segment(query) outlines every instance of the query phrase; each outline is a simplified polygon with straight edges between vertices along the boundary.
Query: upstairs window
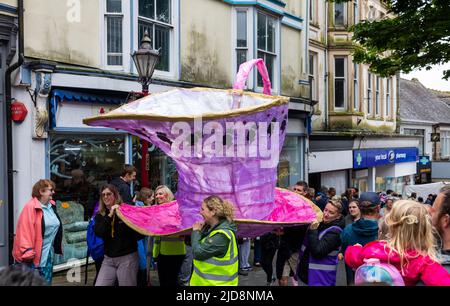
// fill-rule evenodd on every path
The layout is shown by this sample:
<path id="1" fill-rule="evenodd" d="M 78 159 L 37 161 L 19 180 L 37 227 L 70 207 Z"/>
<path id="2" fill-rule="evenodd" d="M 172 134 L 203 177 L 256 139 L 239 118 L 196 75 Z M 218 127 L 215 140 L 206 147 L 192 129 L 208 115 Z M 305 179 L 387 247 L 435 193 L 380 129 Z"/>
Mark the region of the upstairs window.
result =
<path id="1" fill-rule="evenodd" d="M 317 23 L 317 0 L 309 0 L 309 21 L 312 23 Z"/>
<path id="2" fill-rule="evenodd" d="M 236 31 L 236 51 L 237 67 L 237 71 L 239 70 L 239 66 L 243 63 L 247 61 L 248 55 L 248 51 L 249 45 L 248 47 L 247 23 L 247 19 L 248 19 L 246 10 L 238 10 L 236 13 L 237 22 Z"/>
<path id="3" fill-rule="evenodd" d="M 367 92 L 367 114 L 370 115 L 373 113 L 372 106 L 373 108 L 372 99 L 372 74 L 370 73 L 368 73 L 368 77 Z"/>
<path id="4" fill-rule="evenodd" d="M 380 77 L 378 76 L 376 76 L 376 90 L 375 94 L 376 114 L 377 116 L 380 115 L 381 112 L 380 107 L 381 109 L 380 98 Z"/>
<path id="5" fill-rule="evenodd" d="M 345 4 L 343 3 L 336 3 L 335 1 L 334 6 L 334 25 L 337 26 L 344 26 L 345 22 L 345 13 L 344 8 L 345 10 Z"/>
<path id="6" fill-rule="evenodd" d="M 123 23 L 122 0 L 106 0 L 106 11 L 105 15 L 106 31 L 107 57 L 107 66 L 123 66 Z"/>
<path id="7" fill-rule="evenodd" d="M 311 82 L 310 87 L 311 85 L 311 99 L 312 101 L 316 101 L 318 100 L 318 96 L 317 92 L 318 88 L 317 83 L 318 83 L 317 76 L 317 53 L 313 52 L 309 52 L 309 77 Z"/>
<path id="8" fill-rule="evenodd" d="M 353 0 L 353 24 L 356 25 L 359 21 L 358 0 Z"/>
<path id="9" fill-rule="evenodd" d="M 359 76 L 359 65 L 355 63 L 354 63 L 353 86 L 353 97 L 354 101 L 353 106 L 355 111 L 359 111 L 359 80 L 358 82 Z"/>
<path id="10" fill-rule="evenodd" d="M 339 109 L 345 108 L 346 92 L 346 57 L 335 57 L 335 64 L 334 95 L 334 107 Z"/>
<path id="11" fill-rule="evenodd" d="M 390 117 L 391 111 L 391 106 L 392 108 L 391 101 L 391 82 L 390 78 L 387 78 L 386 83 L 386 108 L 385 115 L 388 119 Z"/>
<path id="12" fill-rule="evenodd" d="M 147 31 L 155 50 L 159 50 L 161 56 L 159 62 L 156 67 L 156 70 L 165 71 L 170 71 L 171 39 L 173 35 L 173 28 L 171 0 L 139 0 L 138 34 L 139 42 L 141 41 L 145 31 Z"/>
<path id="13" fill-rule="evenodd" d="M 273 84 L 275 80 L 274 79 L 275 64 L 277 56 L 276 43 L 277 36 L 276 38 L 277 21 L 274 17 L 258 12 L 257 19 L 257 58 L 262 58 L 265 62 L 268 71 L 269 77 Z M 263 87 L 263 82 L 261 77 L 258 73 L 258 87 Z"/>

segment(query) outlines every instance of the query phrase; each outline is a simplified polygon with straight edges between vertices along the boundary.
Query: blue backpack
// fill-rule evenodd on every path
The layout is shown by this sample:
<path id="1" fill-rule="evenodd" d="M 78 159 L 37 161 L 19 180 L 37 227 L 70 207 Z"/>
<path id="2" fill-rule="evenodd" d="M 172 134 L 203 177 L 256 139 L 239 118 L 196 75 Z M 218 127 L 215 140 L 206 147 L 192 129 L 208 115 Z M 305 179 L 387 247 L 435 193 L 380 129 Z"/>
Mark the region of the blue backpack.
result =
<path id="1" fill-rule="evenodd" d="M 97 236 L 94 231 L 95 220 L 93 217 L 88 224 L 87 232 L 87 236 L 86 241 L 87 239 L 88 254 L 87 254 L 89 258 L 89 254 L 95 261 L 102 259 L 104 256 L 104 243 L 103 239 Z"/>

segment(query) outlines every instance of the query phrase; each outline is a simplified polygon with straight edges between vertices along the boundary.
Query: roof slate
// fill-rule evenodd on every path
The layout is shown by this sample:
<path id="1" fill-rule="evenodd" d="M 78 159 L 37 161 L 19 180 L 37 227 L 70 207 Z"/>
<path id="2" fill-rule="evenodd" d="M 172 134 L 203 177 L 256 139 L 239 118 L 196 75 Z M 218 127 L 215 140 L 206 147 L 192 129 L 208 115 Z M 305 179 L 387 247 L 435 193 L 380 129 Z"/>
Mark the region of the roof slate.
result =
<path id="1" fill-rule="evenodd" d="M 437 123 L 450 124 L 450 107 L 430 90 L 425 87 L 417 80 L 410 80 L 400 79 L 400 117 L 402 121 L 412 120 L 415 121 L 431 121 Z"/>

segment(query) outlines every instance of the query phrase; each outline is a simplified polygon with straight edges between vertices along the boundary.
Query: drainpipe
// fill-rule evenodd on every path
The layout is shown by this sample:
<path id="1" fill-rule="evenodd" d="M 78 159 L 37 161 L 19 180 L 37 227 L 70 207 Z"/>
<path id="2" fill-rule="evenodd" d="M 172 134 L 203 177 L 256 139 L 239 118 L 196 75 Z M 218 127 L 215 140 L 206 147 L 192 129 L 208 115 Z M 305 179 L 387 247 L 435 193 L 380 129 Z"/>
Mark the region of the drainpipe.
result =
<path id="1" fill-rule="evenodd" d="M 14 172 L 13 165 L 13 150 L 12 131 L 11 108 L 12 97 L 11 96 L 11 74 L 24 63 L 24 43 L 23 0 L 18 0 L 18 47 L 19 51 L 18 56 L 18 61 L 8 68 L 5 73 L 5 91 L 6 113 L 6 137 L 7 145 L 6 143 L 7 153 L 7 176 L 8 210 L 8 217 L 9 259 L 9 263 L 13 264 L 12 252 L 14 237 L 14 193 L 13 176 Z"/>
<path id="2" fill-rule="evenodd" d="M 325 104 L 324 110 L 325 122 L 325 131 L 329 131 L 328 116 L 328 109 L 329 105 L 328 96 L 328 89 L 329 91 L 328 84 L 328 13 L 329 15 L 328 9 L 329 9 L 327 0 L 326 2 L 325 0 L 325 24 L 324 35 L 325 39 L 324 66 L 325 69 L 324 74 L 324 89 L 325 98 L 324 96 Z"/>

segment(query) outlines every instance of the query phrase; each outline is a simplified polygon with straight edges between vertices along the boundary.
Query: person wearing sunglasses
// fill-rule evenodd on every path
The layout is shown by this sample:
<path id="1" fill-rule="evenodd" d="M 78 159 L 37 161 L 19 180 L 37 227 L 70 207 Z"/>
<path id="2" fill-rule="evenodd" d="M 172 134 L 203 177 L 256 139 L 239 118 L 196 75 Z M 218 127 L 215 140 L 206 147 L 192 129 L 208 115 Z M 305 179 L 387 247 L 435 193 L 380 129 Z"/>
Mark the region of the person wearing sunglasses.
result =
<path id="1" fill-rule="evenodd" d="M 22 264 L 37 270 L 49 285 L 51 285 L 53 273 L 53 262 L 54 254 L 62 254 L 62 237 L 63 233 L 62 224 L 56 210 L 56 205 L 53 199 L 55 187 L 55 183 L 50 180 L 42 179 L 35 183 L 32 189 L 32 198 L 25 205 L 19 217 L 17 224 L 13 247 L 13 256 L 16 264 Z"/>
<path id="2" fill-rule="evenodd" d="M 96 235 L 104 240 L 104 258 L 96 281 L 95 286 L 113 286 L 117 281 L 119 286 L 137 286 L 137 275 L 139 267 L 138 244 L 136 242 L 144 237 L 131 228 L 124 222 L 116 216 L 116 210 L 122 205 L 122 200 L 118 190 L 114 185 L 109 184 L 101 187 L 101 195 L 99 203 L 99 210 L 95 218 L 94 231 Z"/>

